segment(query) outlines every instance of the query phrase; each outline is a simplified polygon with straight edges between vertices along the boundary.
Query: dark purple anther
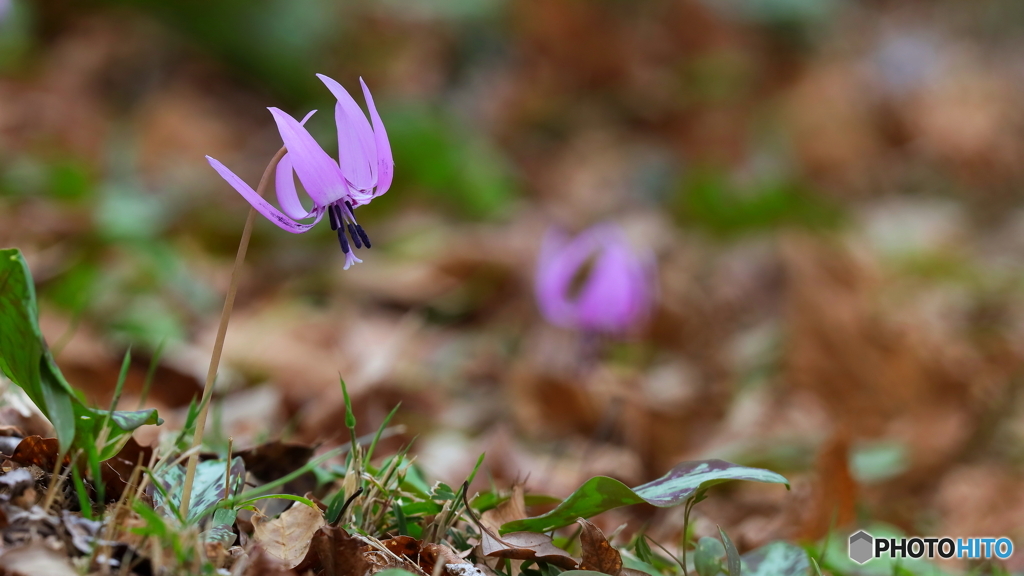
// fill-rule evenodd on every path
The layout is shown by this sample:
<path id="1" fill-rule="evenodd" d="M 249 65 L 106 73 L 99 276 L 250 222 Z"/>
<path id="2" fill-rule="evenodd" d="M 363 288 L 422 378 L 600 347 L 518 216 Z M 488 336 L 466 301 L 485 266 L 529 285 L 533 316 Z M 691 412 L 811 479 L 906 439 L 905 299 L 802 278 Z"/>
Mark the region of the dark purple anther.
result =
<path id="1" fill-rule="evenodd" d="M 360 237 L 356 231 L 356 227 L 352 223 L 348 223 L 347 226 L 349 234 L 356 249 L 357 248 L 362 248 L 362 242 Z"/>
<path id="2" fill-rule="evenodd" d="M 334 210 L 335 206 L 328 206 L 328 213 L 330 221 L 330 225 L 332 230 L 337 230 L 339 226 L 339 222 Z"/>
<path id="3" fill-rule="evenodd" d="M 340 227 L 337 231 L 338 236 L 340 245 L 342 250 L 344 254 L 349 254 L 350 250 L 349 244 L 344 232 L 344 228 Z"/>
<path id="4" fill-rule="evenodd" d="M 356 224 L 355 227 L 356 231 L 361 239 L 366 248 L 370 248 L 371 244 L 369 239 L 367 235 L 361 225 Z M 352 236 L 355 237 L 355 235 Z"/>

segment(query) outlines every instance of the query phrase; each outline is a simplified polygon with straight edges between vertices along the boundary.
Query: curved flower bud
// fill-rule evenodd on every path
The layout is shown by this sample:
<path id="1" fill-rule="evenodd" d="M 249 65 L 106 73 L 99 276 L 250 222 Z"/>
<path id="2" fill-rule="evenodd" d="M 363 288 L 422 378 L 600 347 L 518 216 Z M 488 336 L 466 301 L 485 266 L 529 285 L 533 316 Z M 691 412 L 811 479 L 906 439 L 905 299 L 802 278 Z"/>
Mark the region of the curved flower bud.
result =
<path id="1" fill-rule="evenodd" d="M 535 293 L 539 308 L 546 319 L 553 324 L 566 328 L 610 334 L 622 334 L 640 325 L 647 317 L 653 302 L 654 267 L 652 258 L 639 256 L 631 250 L 621 230 L 613 224 L 600 224 L 571 239 L 561 232 L 551 230 L 544 240 L 539 258 L 535 282 Z"/>

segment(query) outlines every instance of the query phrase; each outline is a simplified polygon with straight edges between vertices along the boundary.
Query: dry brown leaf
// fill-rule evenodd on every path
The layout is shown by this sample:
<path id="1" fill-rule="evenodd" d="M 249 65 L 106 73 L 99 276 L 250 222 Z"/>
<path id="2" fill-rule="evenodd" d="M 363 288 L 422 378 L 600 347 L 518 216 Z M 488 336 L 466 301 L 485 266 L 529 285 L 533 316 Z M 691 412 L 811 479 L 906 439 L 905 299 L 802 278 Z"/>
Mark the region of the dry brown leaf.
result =
<path id="1" fill-rule="evenodd" d="M 288 569 L 294 568 L 303 560 L 310 547 L 313 536 L 326 523 L 320 510 L 297 502 L 277 518 L 270 520 L 265 516 L 258 514 L 253 517 L 254 539 L 269 555 L 277 559 Z"/>
<path id="2" fill-rule="evenodd" d="M 101 473 L 106 489 L 106 496 L 109 501 L 116 501 L 120 499 L 124 492 L 136 466 L 141 464 L 143 466 L 149 465 L 153 450 L 151 446 L 142 446 L 132 436 L 128 440 L 116 456 L 103 462 L 101 466 Z"/>
<path id="3" fill-rule="evenodd" d="M 243 572 L 244 576 L 296 576 L 296 572 L 290 569 L 283 568 L 280 562 L 263 549 L 259 547 L 255 547 L 244 561 L 246 565 Z"/>
<path id="4" fill-rule="evenodd" d="M 318 557 L 322 566 L 324 576 L 363 576 L 371 568 L 365 557 L 362 550 L 363 542 L 359 539 L 348 534 L 344 529 L 335 526 L 325 525 L 318 530 L 312 540 L 312 548 Z"/>
<path id="5" fill-rule="evenodd" d="M 506 522 L 526 518 L 526 513 L 522 486 L 514 485 L 510 498 L 494 509 L 484 513 L 478 525 L 482 533 L 480 546 L 485 556 L 505 559 L 543 561 L 567 569 L 575 569 L 578 564 L 566 551 L 555 546 L 548 535 L 529 532 L 515 532 L 500 536 L 500 526 Z"/>
<path id="6" fill-rule="evenodd" d="M 245 463 L 247 471 L 257 478 L 264 482 L 270 482 L 278 479 L 306 464 L 315 452 L 315 447 L 310 445 L 274 440 L 238 452 L 238 456 L 242 457 Z"/>
<path id="7" fill-rule="evenodd" d="M 414 574 L 423 572 L 417 563 L 420 546 L 419 541 L 409 536 L 399 536 L 378 542 L 387 552 L 382 551 L 378 546 L 368 545 L 363 547 L 362 551 L 366 560 L 371 566 L 370 572 L 374 573 L 393 568 L 403 569 Z"/>
<path id="8" fill-rule="evenodd" d="M 623 563 L 620 554 L 609 543 L 601 530 L 586 519 L 581 518 L 576 521 L 583 527 L 580 536 L 582 551 L 582 557 L 580 563 L 580 569 L 601 572 L 612 576 L 616 576 L 622 571 Z"/>
<path id="9" fill-rule="evenodd" d="M 525 505 L 524 492 L 522 484 L 517 483 L 512 485 L 512 491 L 509 498 L 494 508 L 483 512 L 481 516 L 481 522 L 488 528 L 498 534 L 502 525 L 512 521 L 524 519 L 528 517 Z"/>
<path id="10" fill-rule="evenodd" d="M 397 556 L 404 556 L 410 558 L 416 558 L 420 553 L 420 541 L 410 536 L 403 535 L 381 541 L 381 543 L 390 551 Z"/>
<path id="11" fill-rule="evenodd" d="M 39 436 L 30 436 L 21 440 L 10 459 L 24 466 L 35 465 L 46 471 L 52 471 L 56 465 L 59 454 L 59 446 L 57 438 L 43 438 Z M 65 465 L 69 462 L 69 458 L 65 456 L 64 461 Z"/>
<path id="12" fill-rule="evenodd" d="M 850 444 L 846 433 L 840 432 L 823 446 L 819 453 L 816 465 L 816 474 L 817 478 L 814 505 L 808 507 L 802 528 L 802 536 L 810 541 L 822 538 L 833 528 L 841 528 L 855 521 L 858 487 L 850 469 Z"/>
<path id="13" fill-rule="evenodd" d="M 398 536 L 393 538 L 381 541 L 384 546 L 397 557 L 416 565 L 425 573 L 432 574 L 438 562 L 445 566 L 468 563 L 446 544 L 440 544 L 424 543 L 409 536 Z"/>
<path id="14" fill-rule="evenodd" d="M 554 545 L 549 535 L 529 532 L 515 532 L 499 537 L 488 530 L 484 534 L 481 545 L 485 556 L 496 558 L 541 561 L 569 570 L 577 568 L 578 562 L 567 552 Z"/>

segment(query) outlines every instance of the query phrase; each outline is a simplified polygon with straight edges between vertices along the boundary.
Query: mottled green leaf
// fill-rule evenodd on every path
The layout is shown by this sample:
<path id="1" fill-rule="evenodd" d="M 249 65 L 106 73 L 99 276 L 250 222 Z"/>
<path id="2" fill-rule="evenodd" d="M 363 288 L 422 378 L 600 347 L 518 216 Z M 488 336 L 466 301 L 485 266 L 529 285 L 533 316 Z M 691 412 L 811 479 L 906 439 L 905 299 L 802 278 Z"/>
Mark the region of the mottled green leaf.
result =
<path id="1" fill-rule="evenodd" d="M 721 559 L 726 553 L 721 542 L 716 539 L 709 537 L 701 537 L 694 551 L 694 568 L 699 576 L 714 576 L 718 575 L 722 567 Z"/>
<path id="2" fill-rule="evenodd" d="M 230 479 L 226 460 L 209 460 L 201 462 L 197 465 L 187 519 L 191 523 L 199 520 L 214 511 L 215 506 L 226 497 L 238 495 L 244 486 L 245 469 L 244 462 L 241 457 L 236 457 L 231 462 Z M 175 465 L 162 470 L 156 474 L 156 479 L 164 490 L 153 493 L 156 503 L 170 509 L 179 509 L 186 473 L 185 466 Z M 226 490 L 225 486 L 230 480 L 230 488 Z"/>
<path id="3" fill-rule="evenodd" d="M 742 569 L 742 563 L 741 558 L 735 545 L 722 528 L 719 525 L 718 529 L 726 552 L 728 569 L 730 576 L 740 576 Z"/>
<path id="4" fill-rule="evenodd" d="M 731 480 L 743 480 L 790 485 L 784 476 L 768 470 L 741 466 L 721 460 L 712 460 L 685 462 L 678 465 L 663 477 L 635 488 L 635 493 L 649 503 L 662 508 L 681 504 L 698 490 L 705 490 L 710 487 Z"/>
<path id="5" fill-rule="evenodd" d="M 617 507 L 645 502 L 660 507 L 675 506 L 717 484 L 732 480 L 745 480 L 783 484 L 789 486 L 788 482 L 783 476 L 767 470 L 741 466 L 721 460 L 687 461 L 678 465 L 663 477 L 632 489 L 615 479 L 601 476 L 591 478 L 553 510 L 543 515 L 507 523 L 501 527 L 501 533 L 520 531 L 544 532 L 572 524 L 579 517 L 588 518 Z"/>

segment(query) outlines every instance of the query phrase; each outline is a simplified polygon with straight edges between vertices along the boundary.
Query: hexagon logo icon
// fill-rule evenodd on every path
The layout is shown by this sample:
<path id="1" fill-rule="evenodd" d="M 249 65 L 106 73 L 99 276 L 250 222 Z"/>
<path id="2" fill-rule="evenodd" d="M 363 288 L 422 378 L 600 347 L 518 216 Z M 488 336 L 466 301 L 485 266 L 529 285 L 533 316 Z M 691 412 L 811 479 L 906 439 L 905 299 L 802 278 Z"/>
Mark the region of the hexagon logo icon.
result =
<path id="1" fill-rule="evenodd" d="M 863 564 L 874 558 L 873 543 L 873 536 L 862 530 L 852 534 L 849 538 L 849 555 L 852 560 L 860 564 Z"/>

